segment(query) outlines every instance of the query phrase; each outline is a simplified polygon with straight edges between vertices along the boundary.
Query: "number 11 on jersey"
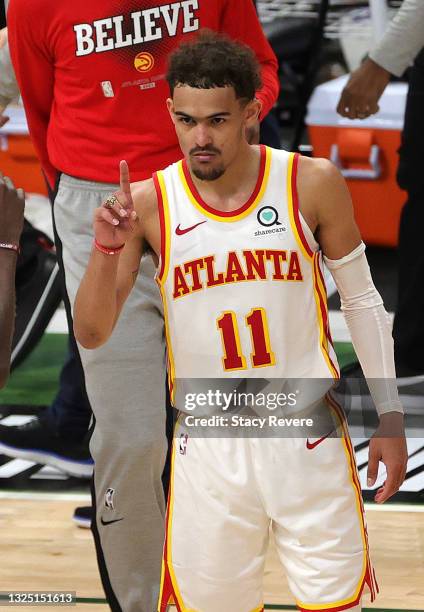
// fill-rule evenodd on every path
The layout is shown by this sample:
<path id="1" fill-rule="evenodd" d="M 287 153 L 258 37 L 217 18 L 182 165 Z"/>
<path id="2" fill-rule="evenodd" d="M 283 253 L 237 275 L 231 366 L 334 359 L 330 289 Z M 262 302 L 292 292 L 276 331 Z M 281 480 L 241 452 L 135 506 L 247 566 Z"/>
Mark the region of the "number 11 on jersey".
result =
<path id="1" fill-rule="evenodd" d="M 245 324 L 249 327 L 251 339 L 252 349 L 250 356 L 251 367 L 256 368 L 269 366 L 275 364 L 275 357 L 270 345 L 269 330 L 265 308 L 255 307 L 245 317 Z M 241 345 L 237 317 L 233 311 L 224 311 L 221 316 L 217 319 L 217 327 L 221 333 L 221 337 L 224 353 L 222 360 L 224 370 L 227 371 L 248 369 L 247 360 L 243 353 Z"/>

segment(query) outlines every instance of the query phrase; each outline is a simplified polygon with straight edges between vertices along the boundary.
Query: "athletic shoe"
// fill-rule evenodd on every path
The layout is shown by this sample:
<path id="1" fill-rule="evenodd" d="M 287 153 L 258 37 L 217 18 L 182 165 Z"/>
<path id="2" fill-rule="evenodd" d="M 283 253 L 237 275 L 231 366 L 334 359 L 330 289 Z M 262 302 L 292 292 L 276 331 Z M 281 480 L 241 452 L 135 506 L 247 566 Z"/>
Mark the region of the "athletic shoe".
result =
<path id="1" fill-rule="evenodd" d="M 78 527 L 83 528 L 90 529 L 93 515 L 93 510 L 92 506 L 86 506 L 80 507 L 75 508 L 74 513 L 72 518 L 74 522 Z"/>
<path id="2" fill-rule="evenodd" d="M 61 438 L 49 425 L 46 418 L 42 414 L 25 424 L 16 426 L 0 425 L 0 453 L 10 457 L 24 459 L 55 467 L 65 473 L 78 478 L 90 478 L 93 471 L 93 462 L 90 455 L 87 440 L 78 443 Z"/>
<path id="3" fill-rule="evenodd" d="M 46 328 L 62 299 L 59 270 L 55 254 L 47 243 L 41 243 L 35 256 L 25 268 L 23 273 L 17 275 L 16 288 L 16 306 L 15 329 L 12 343 L 11 370 L 17 367 L 32 350 L 41 338 Z"/>

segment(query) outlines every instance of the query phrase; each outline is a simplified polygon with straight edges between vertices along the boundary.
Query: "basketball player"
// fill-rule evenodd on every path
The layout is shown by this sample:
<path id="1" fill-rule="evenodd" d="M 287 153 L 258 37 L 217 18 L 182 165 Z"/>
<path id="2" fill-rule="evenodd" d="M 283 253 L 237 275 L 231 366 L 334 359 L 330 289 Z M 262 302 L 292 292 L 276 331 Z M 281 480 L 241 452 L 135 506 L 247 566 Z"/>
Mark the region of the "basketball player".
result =
<path id="1" fill-rule="evenodd" d="M 19 248 L 19 241 L 22 231 L 25 200 L 23 191 L 20 189 L 16 190 L 11 180 L 0 173 L 0 389 L 4 386 L 8 378 L 10 365 L 10 357 L 15 311 L 15 275 L 17 259 Z"/>
<path id="2" fill-rule="evenodd" d="M 403 415 L 395 387 L 392 344 L 388 320 L 380 298 L 373 284 L 345 185 L 337 170 L 326 160 L 312 160 L 281 151 L 248 144 L 242 134 L 256 121 L 261 109 L 254 92 L 260 85 L 256 60 L 247 48 L 214 34 L 204 33 L 197 41 L 181 46 L 171 59 L 167 77 L 172 94 L 167 103 L 185 159 L 144 181 L 130 186 L 127 162 L 120 162 L 121 188 L 94 212 L 94 247 L 75 302 L 75 333 L 82 346 L 92 349 L 106 342 L 112 332 L 138 271 L 142 254 L 150 249 L 158 266 L 157 279 L 164 303 L 171 384 L 176 406 L 184 416 L 185 405 L 178 400 L 179 379 L 221 378 L 322 379 L 329 389 L 338 374 L 337 361 L 327 335 L 327 315 L 322 277 L 322 262 L 324 257 L 337 283 L 353 341 L 367 376 L 386 380 L 371 386 L 380 417 L 379 435 L 396 423 L 402 432 Z M 263 611 L 262 578 L 270 524 L 296 600 L 301 610 L 359 610 L 362 592 L 366 584 L 375 598 L 376 584 L 369 558 L 362 503 L 351 443 L 338 407 L 329 396 L 313 399 L 339 423 L 340 437 L 303 438 L 192 437 L 186 420 L 180 418 L 176 428 L 172 472 L 159 611 L 165 611 L 173 601 L 179 611 L 216 612 Z M 374 436 L 370 444 L 370 482 L 376 481 L 379 459 L 387 466 L 387 482 L 377 491 L 376 502 L 383 502 L 396 492 L 404 478 L 406 459 L 404 434 L 396 438 Z"/>

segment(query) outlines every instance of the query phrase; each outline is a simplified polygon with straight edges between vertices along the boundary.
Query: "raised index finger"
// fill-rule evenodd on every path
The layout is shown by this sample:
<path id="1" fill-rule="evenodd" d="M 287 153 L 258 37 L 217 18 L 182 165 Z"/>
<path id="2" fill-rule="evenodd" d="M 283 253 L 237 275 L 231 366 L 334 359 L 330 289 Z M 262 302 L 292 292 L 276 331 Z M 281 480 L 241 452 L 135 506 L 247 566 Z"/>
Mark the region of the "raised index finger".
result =
<path id="1" fill-rule="evenodd" d="M 130 180 L 128 164 L 124 159 L 120 163 L 120 189 L 125 196 L 127 208 L 133 208 L 133 203 L 131 193 Z"/>

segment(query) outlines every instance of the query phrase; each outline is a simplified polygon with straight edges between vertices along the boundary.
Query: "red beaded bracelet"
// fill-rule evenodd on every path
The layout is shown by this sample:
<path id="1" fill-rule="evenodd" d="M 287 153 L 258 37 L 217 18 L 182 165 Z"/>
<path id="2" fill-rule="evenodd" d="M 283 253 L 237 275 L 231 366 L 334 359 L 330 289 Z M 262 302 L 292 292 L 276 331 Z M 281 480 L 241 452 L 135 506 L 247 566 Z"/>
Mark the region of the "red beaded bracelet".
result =
<path id="1" fill-rule="evenodd" d="M 96 249 L 105 254 L 110 255 L 114 255 L 118 253 L 124 248 L 125 244 L 125 243 L 118 247 L 108 247 L 101 244 L 95 239 L 94 240 L 94 244 Z"/>
<path id="2" fill-rule="evenodd" d="M 17 253 L 18 254 L 20 253 L 20 249 L 19 245 L 12 243 L 6 243 L 0 242 L 0 248 L 8 250 L 11 250 Z"/>

